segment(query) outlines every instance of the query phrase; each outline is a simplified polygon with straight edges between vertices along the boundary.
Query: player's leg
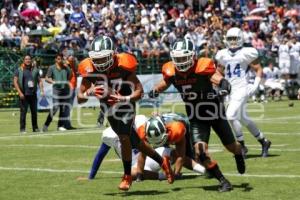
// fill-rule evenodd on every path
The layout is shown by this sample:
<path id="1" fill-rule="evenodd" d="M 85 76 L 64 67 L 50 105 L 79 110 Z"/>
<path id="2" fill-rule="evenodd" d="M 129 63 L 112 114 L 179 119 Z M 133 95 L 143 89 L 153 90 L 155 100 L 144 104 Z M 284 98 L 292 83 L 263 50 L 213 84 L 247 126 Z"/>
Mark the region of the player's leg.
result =
<path id="1" fill-rule="evenodd" d="M 261 155 L 262 157 L 266 157 L 268 156 L 268 152 L 271 145 L 271 142 L 267 139 L 265 138 L 264 134 L 260 131 L 256 125 L 250 118 L 247 114 L 245 110 L 244 111 L 242 114 L 242 119 L 241 119 L 243 124 L 249 131 L 258 141 L 262 146 L 262 151 Z"/>
<path id="2" fill-rule="evenodd" d="M 174 182 L 174 175 L 170 165 L 169 157 L 167 156 L 162 157 L 162 156 L 157 153 L 149 144 L 139 139 L 136 133 L 134 133 L 131 135 L 137 137 L 135 138 L 136 142 L 138 140 L 140 141 L 135 145 L 137 145 L 136 147 L 144 154 L 148 156 L 158 163 L 164 171 L 168 181 L 170 184 Z"/>
<path id="3" fill-rule="evenodd" d="M 94 159 L 89 176 L 89 179 L 94 179 L 101 164 L 103 160 L 109 151 L 112 146 L 116 151 L 119 157 L 121 158 L 120 156 L 119 147 L 117 146 L 119 142 L 119 138 L 118 137 L 114 132 L 110 126 L 109 128 L 105 129 L 102 134 L 102 143 Z"/>
<path id="4" fill-rule="evenodd" d="M 244 102 L 246 101 L 243 99 L 239 99 L 241 100 L 230 100 L 229 104 L 226 111 L 226 116 L 230 124 L 238 142 L 242 145 L 242 150 L 245 156 L 247 154 L 248 150 L 245 144 L 244 140 L 244 136 L 242 130 L 242 124 L 240 123 L 241 107 L 245 106 Z"/>
<path id="5" fill-rule="evenodd" d="M 207 122 L 191 121 L 190 120 L 192 141 L 194 145 L 195 156 L 195 160 L 203 165 L 208 173 L 209 173 L 220 182 L 219 192 L 224 192 L 232 190 L 232 187 L 229 181 L 225 178 L 220 169 L 216 161 L 211 159 L 211 158 L 208 153 L 208 144 L 210 133 L 210 126 Z"/>
<path id="6" fill-rule="evenodd" d="M 107 118 L 114 132 L 118 135 L 121 146 L 121 153 L 124 172 L 124 174 L 121 182 L 118 189 L 128 191 L 132 183 L 131 171 L 132 153 L 132 146 L 130 138 L 130 134 L 132 129 L 134 116 L 134 113 L 126 112 L 119 112 L 118 108 L 114 108 L 114 112 L 108 113 L 108 117 Z M 128 112 L 128 108 L 127 106 L 127 110 Z"/>
<path id="7" fill-rule="evenodd" d="M 220 118 L 216 120 L 215 120 L 212 126 L 214 130 L 222 142 L 222 143 L 226 148 L 229 151 L 234 154 L 235 159 L 238 172 L 241 174 L 245 173 L 246 166 L 245 165 L 243 153 L 241 144 L 236 141 L 234 137 L 234 135 L 231 129 L 229 124 L 226 119 Z"/>

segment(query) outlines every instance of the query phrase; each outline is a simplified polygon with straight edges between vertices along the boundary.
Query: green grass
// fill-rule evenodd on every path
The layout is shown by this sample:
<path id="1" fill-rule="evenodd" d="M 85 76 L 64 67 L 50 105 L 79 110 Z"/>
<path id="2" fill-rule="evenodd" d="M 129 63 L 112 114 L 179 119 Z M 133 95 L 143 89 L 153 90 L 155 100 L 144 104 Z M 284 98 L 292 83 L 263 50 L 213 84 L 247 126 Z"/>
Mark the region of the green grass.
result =
<path id="1" fill-rule="evenodd" d="M 223 172 L 233 185 L 235 189 L 228 193 L 217 193 L 218 184 L 216 180 L 193 175 L 190 171 L 184 170 L 185 179 L 177 181 L 170 186 L 166 181 L 146 181 L 133 184 L 129 192 L 120 192 L 117 188 L 120 181 L 122 169 L 122 162 L 113 160 L 117 157 L 112 150 L 105 159 L 95 180 L 82 182 L 75 180 L 79 176 L 87 176 L 95 154 L 101 141 L 101 130 L 96 128 L 95 124 L 98 111 L 91 109 L 82 109 L 79 113 L 74 108 L 73 125 L 79 129 L 62 133 L 56 131 L 57 120 L 52 123 L 47 134 L 31 134 L 31 128 L 30 113 L 27 118 L 27 135 L 19 136 L 19 110 L 0 110 L 0 200 L 27 200 L 38 199 L 45 200 L 104 199 L 141 199 L 145 200 L 168 199 L 198 199 L 209 200 L 228 199 L 232 200 L 249 199 L 259 200 L 278 199 L 286 200 L 299 199 L 300 191 L 300 161 L 299 157 L 300 131 L 299 119 L 300 102 L 295 102 L 295 107 L 288 107 L 288 101 L 261 104 L 250 104 L 251 114 L 260 128 L 272 142 L 272 147 L 270 151 L 270 157 L 264 158 L 259 157 L 260 151 L 260 144 L 245 130 L 245 136 L 249 151 L 246 174 L 242 176 L 237 174 L 234 160 L 231 154 L 224 150 L 218 138 L 212 133 L 210 143 L 210 149 L 217 150 L 212 152 L 212 157 L 217 160 Z M 40 128 L 45 120 L 47 113 L 38 113 Z M 140 113 L 148 115 L 154 110 L 150 109 L 139 109 Z M 176 112 L 182 112 L 184 108 L 178 107 Z M 88 128 L 82 127 L 78 124 L 87 124 Z M 80 116 L 82 120 L 78 121 L 76 116 Z M 164 106 L 165 111 L 171 106 Z M 257 118 L 263 114 L 262 119 Z"/>

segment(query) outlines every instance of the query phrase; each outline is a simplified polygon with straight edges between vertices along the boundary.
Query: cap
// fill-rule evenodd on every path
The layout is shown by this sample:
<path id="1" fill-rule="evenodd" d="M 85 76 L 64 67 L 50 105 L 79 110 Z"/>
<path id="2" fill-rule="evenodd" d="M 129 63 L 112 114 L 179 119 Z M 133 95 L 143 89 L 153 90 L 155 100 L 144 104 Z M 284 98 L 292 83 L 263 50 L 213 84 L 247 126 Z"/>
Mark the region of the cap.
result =
<path id="1" fill-rule="evenodd" d="M 160 6 L 157 2 L 155 5 L 156 9 L 157 8 Z"/>

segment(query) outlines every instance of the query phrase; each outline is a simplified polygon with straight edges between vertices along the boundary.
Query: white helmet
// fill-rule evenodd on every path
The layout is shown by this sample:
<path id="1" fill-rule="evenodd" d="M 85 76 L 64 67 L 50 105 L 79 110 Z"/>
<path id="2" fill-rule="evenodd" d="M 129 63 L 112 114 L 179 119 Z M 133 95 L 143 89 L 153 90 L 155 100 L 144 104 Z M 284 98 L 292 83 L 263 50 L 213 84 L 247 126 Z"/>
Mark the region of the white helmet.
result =
<path id="1" fill-rule="evenodd" d="M 113 65 L 114 61 L 114 57 L 113 59 L 114 53 L 114 44 L 111 38 L 106 36 L 101 36 L 94 39 L 91 44 L 91 51 L 88 53 L 96 70 L 101 72 L 105 71 L 110 68 Z"/>
<path id="2" fill-rule="evenodd" d="M 154 116 L 156 117 L 151 117 L 146 123 L 145 131 L 146 133 L 146 137 L 149 143 L 154 146 L 156 147 L 163 146 L 167 141 L 168 137 L 163 119 L 159 116 Z"/>
<path id="3" fill-rule="evenodd" d="M 185 72 L 189 69 L 194 65 L 194 56 L 195 54 L 194 49 L 194 45 L 192 41 L 188 39 L 181 39 L 183 40 L 176 41 L 174 44 L 170 53 L 170 55 L 175 66 L 177 70 L 181 72 Z"/>
<path id="4" fill-rule="evenodd" d="M 225 43 L 226 47 L 230 49 L 231 50 L 235 50 L 242 47 L 244 42 L 244 39 L 242 30 L 236 27 L 235 27 L 228 29 L 225 39 Z"/>

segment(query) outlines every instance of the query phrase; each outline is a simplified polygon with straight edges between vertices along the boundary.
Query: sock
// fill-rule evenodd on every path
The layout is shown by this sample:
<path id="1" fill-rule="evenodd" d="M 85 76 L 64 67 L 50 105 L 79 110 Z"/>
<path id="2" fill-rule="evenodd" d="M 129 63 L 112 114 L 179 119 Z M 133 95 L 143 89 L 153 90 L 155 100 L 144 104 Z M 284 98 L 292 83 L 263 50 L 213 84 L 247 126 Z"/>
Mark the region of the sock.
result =
<path id="1" fill-rule="evenodd" d="M 201 174 L 204 174 L 206 170 L 205 169 L 204 167 L 199 164 L 197 164 L 193 167 L 193 171 Z"/>
<path id="2" fill-rule="evenodd" d="M 124 174 L 127 175 L 131 175 L 131 165 L 132 161 L 130 160 L 131 161 L 126 161 L 122 159 L 124 170 Z"/>
<path id="3" fill-rule="evenodd" d="M 236 120 L 232 120 L 231 123 L 232 129 L 233 129 L 235 134 L 238 141 L 243 141 L 244 139 L 242 130 L 242 126 L 240 122 L 241 121 Z"/>
<path id="4" fill-rule="evenodd" d="M 90 172 L 89 179 L 94 179 L 94 177 L 95 177 L 100 166 L 102 162 L 102 161 L 108 152 L 110 148 L 110 146 L 109 146 L 104 143 L 103 142 L 95 157 L 93 163 L 92 167 Z"/>
<path id="5" fill-rule="evenodd" d="M 206 170 L 211 174 L 211 175 L 220 181 L 221 181 L 222 177 L 223 179 L 224 177 L 217 164 L 216 164 L 211 168 Z"/>
<path id="6" fill-rule="evenodd" d="M 248 125 L 246 126 L 249 131 L 257 140 L 261 139 L 265 138 L 264 137 L 263 133 L 261 133 L 253 121 L 249 120 L 248 123 Z"/>

